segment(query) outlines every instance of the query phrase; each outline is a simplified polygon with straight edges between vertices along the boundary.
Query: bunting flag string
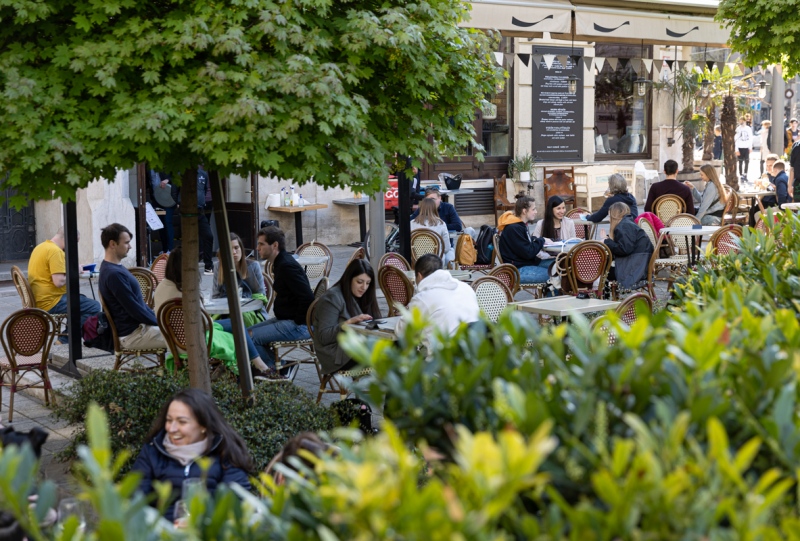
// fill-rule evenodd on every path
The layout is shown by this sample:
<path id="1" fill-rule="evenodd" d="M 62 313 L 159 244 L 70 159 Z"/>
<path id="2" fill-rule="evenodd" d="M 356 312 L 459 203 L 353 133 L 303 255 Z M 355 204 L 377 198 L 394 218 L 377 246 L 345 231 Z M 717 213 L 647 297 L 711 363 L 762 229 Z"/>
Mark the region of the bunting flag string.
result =
<path id="1" fill-rule="evenodd" d="M 652 72 L 653 64 L 653 60 L 651 59 L 642 59 L 642 61 L 645 70 L 648 74 Z"/>
<path id="2" fill-rule="evenodd" d="M 504 57 L 509 67 L 513 67 L 514 58 L 514 54 L 510 53 L 506 53 L 505 52 Z"/>
<path id="3" fill-rule="evenodd" d="M 567 65 L 568 56 L 566 55 L 557 55 L 556 58 L 557 59 L 559 63 L 561 68 L 563 69 L 567 68 L 568 64 Z"/>
<path id="4" fill-rule="evenodd" d="M 532 55 L 534 66 L 535 68 L 540 69 L 543 58 L 543 55 L 541 54 L 534 54 Z"/>
<path id="5" fill-rule="evenodd" d="M 518 53 L 517 56 L 524 64 L 527 67 L 529 67 L 529 63 L 531 55 L 529 54 Z"/>
<path id="6" fill-rule="evenodd" d="M 553 63 L 555 59 L 555 55 L 551 54 L 544 54 L 543 56 L 542 54 L 547 69 L 550 70 L 552 67 Z"/>
<path id="7" fill-rule="evenodd" d="M 611 69 L 612 71 L 616 71 L 618 64 L 618 58 L 612 57 L 608 57 L 607 56 L 606 61 Z"/>
<path id="8" fill-rule="evenodd" d="M 583 60 L 584 70 L 589 71 L 591 71 L 593 67 L 595 59 L 592 57 L 583 57 Z"/>

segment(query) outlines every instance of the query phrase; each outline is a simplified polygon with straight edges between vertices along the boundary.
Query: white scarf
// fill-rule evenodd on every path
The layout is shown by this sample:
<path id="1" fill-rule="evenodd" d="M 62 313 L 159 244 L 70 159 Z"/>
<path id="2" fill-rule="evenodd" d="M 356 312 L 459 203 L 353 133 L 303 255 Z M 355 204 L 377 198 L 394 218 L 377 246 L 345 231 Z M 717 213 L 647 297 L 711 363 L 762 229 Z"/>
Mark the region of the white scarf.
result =
<path id="1" fill-rule="evenodd" d="M 165 434 L 163 442 L 164 447 L 168 454 L 179 462 L 183 467 L 192 462 L 200 456 L 207 450 L 209 442 L 208 437 L 198 442 L 186 445 L 174 445 L 169 438 L 169 434 Z"/>

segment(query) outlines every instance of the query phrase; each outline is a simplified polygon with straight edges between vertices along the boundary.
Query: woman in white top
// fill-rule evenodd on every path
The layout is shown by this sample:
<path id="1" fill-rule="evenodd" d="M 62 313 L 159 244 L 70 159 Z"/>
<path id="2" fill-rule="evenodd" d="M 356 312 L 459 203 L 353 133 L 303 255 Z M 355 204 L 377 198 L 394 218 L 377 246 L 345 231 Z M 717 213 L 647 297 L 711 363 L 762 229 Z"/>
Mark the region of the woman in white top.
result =
<path id="1" fill-rule="evenodd" d="M 438 234 L 442 240 L 444 248 L 444 254 L 443 263 L 445 267 L 455 258 L 454 249 L 451 244 L 448 230 L 444 221 L 439 218 L 437 209 L 434 200 L 430 198 L 426 198 L 420 201 L 419 208 L 419 213 L 417 217 L 411 221 L 410 228 L 412 232 L 419 229 L 425 229 L 430 230 Z"/>
<path id="2" fill-rule="evenodd" d="M 746 117 L 741 117 L 739 126 L 736 128 L 735 137 L 735 142 L 737 151 L 739 175 L 745 180 L 748 173 L 749 167 L 750 152 L 753 146 L 753 133 L 751 128 L 746 123 Z"/>
<path id="3" fill-rule="evenodd" d="M 566 208 L 564 200 L 558 196 L 553 196 L 548 199 L 546 206 L 544 219 L 536 223 L 533 233 L 534 237 L 545 237 L 546 243 L 558 241 L 565 241 L 576 237 L 575 225 L 572 219 L 565 218 Z M 542 250 L 538 256 L 542 261 L 539 266 L 549 267 L 551 260 L 554 256 Z"/>

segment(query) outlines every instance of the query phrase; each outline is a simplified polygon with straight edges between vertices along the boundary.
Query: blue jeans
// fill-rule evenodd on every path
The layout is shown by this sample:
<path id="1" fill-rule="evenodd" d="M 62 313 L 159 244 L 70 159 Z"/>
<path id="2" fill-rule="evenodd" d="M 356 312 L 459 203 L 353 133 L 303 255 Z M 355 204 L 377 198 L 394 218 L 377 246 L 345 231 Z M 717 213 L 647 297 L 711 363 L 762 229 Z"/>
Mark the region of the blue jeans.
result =
<path id="1" fill-rule="evenodd" d="M 253 343 L 261 358 L 268 366 L 275 367 L 275 360 L 270 345 L 272 342 L 281 341 L 289 341 L 309 339 L 310 335 L 305 324 L 298 324 L 291 320 L 279 320 L 274 317 L 266 321 L 250 327 L 249 331 L 252 336 Z"/>
<path id="2" fill-rule="evenodd" d="M 245 329 L 245 339 L 247 347 L 248 353 L 248 358 L 251 360 L 259 356 L 259 354 L 252 339 L 247 331 Z M 222 319 L 214 321 L 223 327 L 223 330 L 229 333 L 232 333 L 232 321 L 229 319 Z"/>
<path id="3" fill-rule="evenodd" d="M 81 294 L 80 297 L 80 308 L 81 328 L 88 318 L 102 311 L 101 305 L 98 301 L 90 299 Z M 63 314 L 67 313 L 67 296 L 65 293 L 56 304 L 56 305 L 47 312 L 50 314 Z M 67 337 L 60 337 L 59 339 L 61 343 L 67 343 Z"/>
<path id="4" fill-rule="evenodd" d="M 171 252 L 173 248 L 174 231 L 173 222 L 173 218 L 175 207 L 171 207 L 169 208 L 165 208 L 165 215 L 161 217 L 164 227 L 159 232 L 161 242 L 162 246 L 161 247 L 163 252 L 166 253 Z"/>
<path id="5" fill-rule="evenodd" d="M 526 266 L 519 268 L 521 283 L 525 284 L 532 283 L 546 283 L 549 279 L 548 269 L 540 266 L 533 265 L 531 266 Z"/>

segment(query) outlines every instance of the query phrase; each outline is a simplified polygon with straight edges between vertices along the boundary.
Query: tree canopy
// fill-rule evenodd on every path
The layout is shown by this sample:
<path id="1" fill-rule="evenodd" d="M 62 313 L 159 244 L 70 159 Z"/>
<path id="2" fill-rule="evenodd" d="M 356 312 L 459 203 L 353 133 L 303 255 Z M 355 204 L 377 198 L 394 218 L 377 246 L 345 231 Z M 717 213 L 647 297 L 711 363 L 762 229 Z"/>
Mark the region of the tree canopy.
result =
<path id="1" fill-rule="evenodd" d="M 716 19 L 731 30 L 730 45 L 734 50 L 745 55 L 749 62 L 761 62 L 771 64 L 782 64 L 785 77 L 792 77 L 800 72 L 800 21 L 797 2 L 782 0 L 720 0 Z"/>
<path id="2" fill-rule="evenodd" d="M 114 178 L 115 170 L 143 160 L 164 171 L 181 172 L 201 162 L 222 174 L 256 172 L 331 186 L 350 186 L 369 193 L 380 187 L 387 174 L 386 160 L 395 152 L 417 158 L 443 153 L 457 153 L 476 138 L 471 123 L 483 97 L 493 91 L 503 75 L 491 56 L 491 35 L 457 26 L 469 8 L 459 0 L 296 0 L 160 1 L 138 0 L 0 0 L 0 176 L 24 198 L 74 198 L 75 191 L 97 177 Z"/>

